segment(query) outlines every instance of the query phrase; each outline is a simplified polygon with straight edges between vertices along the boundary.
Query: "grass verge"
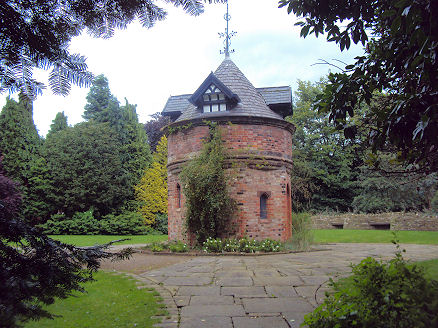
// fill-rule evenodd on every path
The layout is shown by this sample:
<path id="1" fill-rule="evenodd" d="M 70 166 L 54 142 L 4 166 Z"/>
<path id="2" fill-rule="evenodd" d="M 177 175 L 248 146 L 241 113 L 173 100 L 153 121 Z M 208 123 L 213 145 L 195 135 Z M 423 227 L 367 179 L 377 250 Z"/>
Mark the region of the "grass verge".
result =
<path id="1" fill-rule="evenodd" d="M 313 230 L 314 238 L 314 243 L 390 243 L 394 238 L 392 231 L 388 230 L 346 230 L 328 229 L 326 230 Z M 400 243 L 427 244 L 438 244 L 438 231 L 396 231 Z"/>
<path id="2" fill-rule="evenodd" d="M 96 281 L 88 283 L 84 285 L 87 293 L 75 293 L 75 295 L 66 299 L 58 300 L 53 304 L 47 307 L 48 311 L 53 314 L 62 316 L 53 320 L 47 319 L 25 323 L 25 328 L 56 328 L 60 327 L 67 328 L 102 327 L 108 328 L 131 327 L 151 327 L 160 320 L 150 318 L 155 315 L 164 315 L 167 313 L 162 304 L 157 303 L 158 292 L 142 290 L 138 289 L 133 279 L 127 277 L 106 272 L 97 272 L 95 276 Z"/>
<path id="3" fill-rule="evenodd" d="M 111 241 L 128 238 L 131 240 L 124 241 L 116 244 L 118 245 L 137 244 L 149 244 L 147 243 L 166 241 L 169 237 L 166 235 L 133 235 L 129 236 L 117 235 L 50 235 L 50 237 L 59 241 L 77 246 L 90 246 L 98 244 L 102 244 L 107 243 Z"/>

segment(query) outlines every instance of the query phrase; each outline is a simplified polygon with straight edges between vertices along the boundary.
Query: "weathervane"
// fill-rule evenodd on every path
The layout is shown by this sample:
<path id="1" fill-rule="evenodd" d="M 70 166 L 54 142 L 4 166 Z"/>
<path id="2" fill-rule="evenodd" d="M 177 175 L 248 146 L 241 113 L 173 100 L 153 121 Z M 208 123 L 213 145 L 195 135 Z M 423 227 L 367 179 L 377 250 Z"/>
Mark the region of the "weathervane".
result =
<path id="1" fill-rule="evenodd" d="M 224 43 L 225 46 L 223 52 L 221 49 L 220 53 L 225 55 L 225 57 L 228 58 L 230 53 L 234 53 L 234 49 L 230 50 L 229 48 L 231 44 L 231 43 L 230 39 L 237 33 L 233 31 L 229 32 L 229 22 L 231 18 L 229 14 L 228 4 L 228 0 L 227 1 L 227 11 L 225 15 L 224 14 L 224 19 L 227 21 L 226 26 L 225 33 L 218 33 L 221 38 L 223 37 L 225 38 Z"/>

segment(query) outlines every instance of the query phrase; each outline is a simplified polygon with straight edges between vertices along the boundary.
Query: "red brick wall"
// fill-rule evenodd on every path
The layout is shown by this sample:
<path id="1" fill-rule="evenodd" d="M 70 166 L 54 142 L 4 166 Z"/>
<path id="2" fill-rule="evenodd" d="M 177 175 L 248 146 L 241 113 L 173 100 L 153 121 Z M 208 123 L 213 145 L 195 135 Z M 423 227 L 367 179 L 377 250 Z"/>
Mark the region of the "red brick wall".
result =
<path id="1" fill-rule="evenodd" d="M 292 139 L 291 132 L 283 128 L 270 125 L 226 124 L 221 126 L 222 136 L 230 155 L 231 167 L 227 170 L 231 177 L 230 194 L 238 202 L 238 210 L 230 222 L 229 229 L 223 232 L 223 237 L 241 237 L 245 236 L 256 239 L 270 238 L 284 241 L 291 237 L 290 199 L 287 195 L 290 184 L 289 171 L 291 167 L 292 151 Z M 181 185 L 181 207 L 178 208 L 177 186 L 180 182 L 178 176 L 181 167 L 185 161 L 201 150 L 203 141 L 208 135 L 208 126 L 196 126 L 170 134 L 168 140 L 168 185 L 169 199 L 168 207 L 169 219 L 169 240 L 187 240 L 184 224 L 184 197 Z M 267 219 L 260 218 L 260 195 L 266 192 L 269 196 L 267 203 Z"/>

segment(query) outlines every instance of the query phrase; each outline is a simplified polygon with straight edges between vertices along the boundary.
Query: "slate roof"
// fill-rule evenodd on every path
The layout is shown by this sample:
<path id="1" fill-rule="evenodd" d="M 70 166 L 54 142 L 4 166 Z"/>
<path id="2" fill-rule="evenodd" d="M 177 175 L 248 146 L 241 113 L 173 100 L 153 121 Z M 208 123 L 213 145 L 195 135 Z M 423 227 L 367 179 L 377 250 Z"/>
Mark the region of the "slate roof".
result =
<path id="1" fill-rule="evenodd" d="M 202 118 L 206 118 L 228 116 L 237 116 L 260 117 L 270 118 L 283 120 L 283 117 L 269 108 L 268 105 L 285 104 L 291 104 L 291 90 L 289 86 L 264 88 L 256 89 L 234 63 L 231 59 L 226 58 L 220 65 L 214 73 L 214 76 L 240 98 L 240 102 L 231 110 L 222 112 L 204 113 L 199 109 L 188 101 L 191 96 L 190 94 L 175 96 L 171 96 L 168 100 L 161 114 L 170 116 L 177 121 L 181 121 Z"/>

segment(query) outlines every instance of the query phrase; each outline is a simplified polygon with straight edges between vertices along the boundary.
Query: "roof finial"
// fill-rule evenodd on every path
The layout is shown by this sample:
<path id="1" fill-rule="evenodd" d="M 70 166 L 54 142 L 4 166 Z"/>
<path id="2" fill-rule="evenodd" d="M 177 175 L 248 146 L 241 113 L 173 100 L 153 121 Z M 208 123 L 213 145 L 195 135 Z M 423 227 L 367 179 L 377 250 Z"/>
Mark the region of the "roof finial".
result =
<path id="1" fill-rule="evenodd" d="M 221 49 L 220 54 L 225 54 L 225 58 L 229 58 L 230 54 L 230 53 L 234 53 L 234 49 L 229 50 L 231 43 L 230 39 L 237 33 L 233 31 L 229 32 L 229 22 L 231 18 L 229 14 L 228 0 L 227 1 L 227 11 L 225 15 L 224 14 L 224 18 L 226 21 L 226 26 L 225 33 L 219 33 L 219 36 L 225 38 L 224 42 L 225 46 L 223 52 Z"/>

